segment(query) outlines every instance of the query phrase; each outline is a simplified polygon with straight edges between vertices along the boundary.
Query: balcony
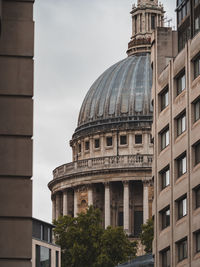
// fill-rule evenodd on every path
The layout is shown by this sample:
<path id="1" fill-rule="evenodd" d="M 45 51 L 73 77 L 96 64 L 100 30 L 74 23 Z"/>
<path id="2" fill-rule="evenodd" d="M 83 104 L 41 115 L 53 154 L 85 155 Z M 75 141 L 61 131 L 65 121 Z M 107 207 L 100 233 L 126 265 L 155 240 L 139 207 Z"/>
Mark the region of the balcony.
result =
<path id="1" fill-rule="evenodd" d="M 62 165 L 57 168 L 53 171 L 53 179 L 56 179 L 61 177 L 80 173 L 87 172 L 96 171 L 118 169 L 147 168 L 151 168 L 152 164 L 153 155 L 123 155 L 121 156 L 113 156 L 94 158 L 83 160 L 77 161 Z"/>

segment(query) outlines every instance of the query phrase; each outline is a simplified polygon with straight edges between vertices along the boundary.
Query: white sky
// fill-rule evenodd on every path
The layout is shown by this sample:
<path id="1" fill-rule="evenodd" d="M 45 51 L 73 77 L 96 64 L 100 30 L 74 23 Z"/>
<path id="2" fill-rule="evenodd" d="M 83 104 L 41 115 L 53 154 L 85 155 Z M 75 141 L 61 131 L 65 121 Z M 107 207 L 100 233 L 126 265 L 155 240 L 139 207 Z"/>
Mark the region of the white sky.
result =
<path id="1" fill-rule="evenodd" d="M 118 61 L 126 57 L 127 45 L 131 36 L 131 17 L 130 13 L 132 5 L 137 0 L 37 0 L 34 6 L 35 32 L 35 81 L 34 86 L 35 90 L 34 97 L 34 150 L 33 173 L 33 216 L 46 221 L 51 222 L 51 195 L 47 185 L 52 178 L 52 173 L 53 169 L 63 164 L 71 161 L 71 150 L 69 143 L 77 124 L 78 114 L 84 97 L 92 84 L 100 75 L 104 71 L 109 67 Z M 163 2 L 168 18 L 173 18 L 173 25 L 175 25 L 175 0 L 163 0 Z"/>

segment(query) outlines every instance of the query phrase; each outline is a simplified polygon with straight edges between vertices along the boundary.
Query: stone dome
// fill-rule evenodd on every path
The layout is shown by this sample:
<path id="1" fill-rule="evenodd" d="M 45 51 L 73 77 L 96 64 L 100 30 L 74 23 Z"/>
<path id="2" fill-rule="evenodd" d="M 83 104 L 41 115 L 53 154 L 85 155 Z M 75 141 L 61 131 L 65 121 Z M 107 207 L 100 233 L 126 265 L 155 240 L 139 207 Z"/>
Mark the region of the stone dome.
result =
<path id="1" fill-rule="evenodd" d="M 83 102 L 79 115 L 78 126 L 75 132 L 84 128 L 90 127 L 96 124 L 107 123 L 115 121 L 140 120 L 144 121 L 146 117 L 148 121 L 152 116 L 151 96 L 152 76 L 152 71 L 150 63 L 150 53 L 143 53 L 127 57 L 127 58 L 115 64 L 105 71 L 94 83 L 89 90 Z"/>

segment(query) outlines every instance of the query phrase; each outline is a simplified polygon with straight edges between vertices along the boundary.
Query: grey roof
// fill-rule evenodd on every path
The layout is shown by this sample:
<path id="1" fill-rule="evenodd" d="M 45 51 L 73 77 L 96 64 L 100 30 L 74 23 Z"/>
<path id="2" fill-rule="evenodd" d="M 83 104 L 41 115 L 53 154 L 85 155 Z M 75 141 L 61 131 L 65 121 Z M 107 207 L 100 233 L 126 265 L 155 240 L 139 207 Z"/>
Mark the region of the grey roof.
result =
<path id="1" fill-rule="evenodd" d="M 89 90 L 84 100 L 79 114 L 78 127 L 91 122 L 113 118 L 118 118 L 136 116 L 152 116 L 151 96 L 152 76 L 152 71 L 150 63 L 150 53 L 142 53 L 144 54 L 134 55 L 129 57 L 115 64 L 105 71 L 94 83 Z"/>
<path id="2" fill-rule="evenodd" d="M 137 258 L 128 263 L 122 264 L 115 267 L 153 267 L 154 265 L 154 260 L 152 254 L 147 254 L 147 255 L 136 257 Z"/>

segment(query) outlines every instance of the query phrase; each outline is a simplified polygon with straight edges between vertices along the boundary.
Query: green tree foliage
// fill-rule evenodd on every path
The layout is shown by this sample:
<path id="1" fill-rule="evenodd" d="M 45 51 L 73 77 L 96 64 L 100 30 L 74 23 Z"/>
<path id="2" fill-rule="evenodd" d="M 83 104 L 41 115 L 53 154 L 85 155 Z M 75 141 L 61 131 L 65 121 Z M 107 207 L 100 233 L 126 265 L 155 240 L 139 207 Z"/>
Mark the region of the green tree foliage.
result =
<path id="1" fill-rule="evenodd" d="M 147 223 L 142 225 L 142 232 L 140 236 L 142 244 L 145 246 L 145 252 L 147 253 L 151 253 L 152 251 L 152 245 L 154 233 L 153 221 L 154 220 L 151 219 L 147 220 Z"/>
<path id="2" fill-rule="evenodd" d="M 135 242 L 131 243 L 121 227 L 114 228 L 110 227 L 104 230 L 101 223 L 101 215 L 99 210 L 90 206 L 86 213 L 81 213 L 75 218 L 68 216 L 62 216 L 56 221 L 54 221 L 55 227 L 54 231 L 57 244 L 61 246 L 62 252 L 62 267 L 113 267 L 120 263 L 127 261 L 130 256 L 134 257 L 136 253 L 136 248 L 137 244 Z"/>

